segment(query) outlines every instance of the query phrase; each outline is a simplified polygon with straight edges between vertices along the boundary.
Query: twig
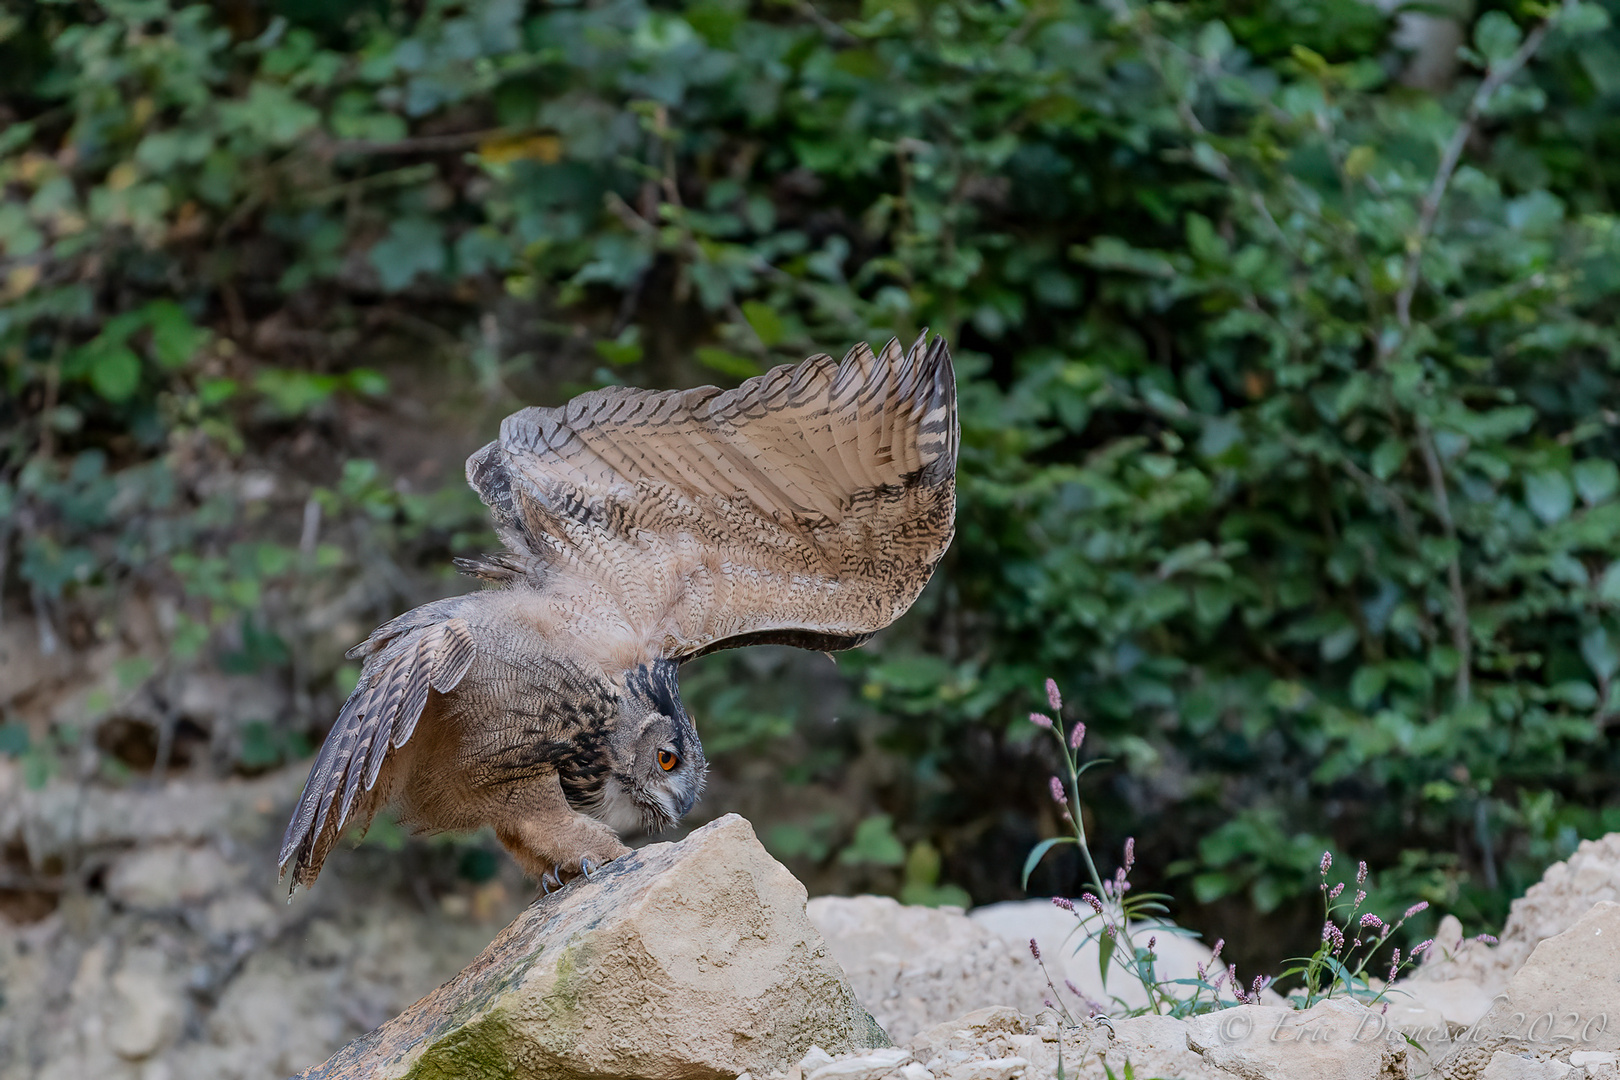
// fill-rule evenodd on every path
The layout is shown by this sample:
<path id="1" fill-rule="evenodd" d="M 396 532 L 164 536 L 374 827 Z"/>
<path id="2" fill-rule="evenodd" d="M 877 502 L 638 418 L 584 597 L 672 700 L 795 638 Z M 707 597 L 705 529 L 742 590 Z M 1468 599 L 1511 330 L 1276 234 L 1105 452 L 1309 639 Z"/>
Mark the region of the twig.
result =
<path id="1" fill-rule="evenodd" d="M 351 153 L 377 155 L 388 155 L 418 153 L 439 153 L 469 148 L 489 140 L 519 133 L 519 129 L 504 127 L 477 131 L 410 137 L 387 141 L 355 140 L 338 140 L 318 142 L 311 148 L 314 153 L 325 156 Z"/>
<path id="2" fill-rule="evenodd" d="M 1471 695 L 1471 643 L 1468 609 L 1461 572 L 1458 537 L 1450 507 L 1444 472 L 1435 447 L 1431 431 L 1426 421 L 1419 417 L 1417 423 L 1417 439 L 1428 475 L 1436 513 L 1451 549 L 1447 573 L 1451 601 L 1449 619 L 1453 645 L 1458 654 L 1458 666 L 1455 685 L 1458 704 L 1467 704 Z"/>
<path id="3" fill-rule="evenodd" d="M 1395 305 L 1397 323 L 1404 332 L 1410 325 L 1410 307 L 1417 287 L 1421 256 L 1427 240 L 1435 227 L 1440 207 L 1468 140 L 1472 135 L 1485 108 L 1498 90 L 1523 68 L 1539 49 L 1553 21 L 1550 17 L 1543 21 L 1528 34 L 1513 55 L 1500 64 L 1492 66 L 1473 96 L 1463 119 L 1443 151 L 1438 170 L 1422 202 L 1417 230 L 1410 240 Z M 1567 12 L 1573 5 L 1575 0 L 1564 0 L 1562 7 Z"/>
<path id="4" fill-rule="evenodd" d="M 793 5 L 794 9 L 817 25 L 829 39 L 842 44 L 850 45 L 859 44 L 859 39 L 842 26 L 819 11 L 810 0 L 799 0 Z"/>

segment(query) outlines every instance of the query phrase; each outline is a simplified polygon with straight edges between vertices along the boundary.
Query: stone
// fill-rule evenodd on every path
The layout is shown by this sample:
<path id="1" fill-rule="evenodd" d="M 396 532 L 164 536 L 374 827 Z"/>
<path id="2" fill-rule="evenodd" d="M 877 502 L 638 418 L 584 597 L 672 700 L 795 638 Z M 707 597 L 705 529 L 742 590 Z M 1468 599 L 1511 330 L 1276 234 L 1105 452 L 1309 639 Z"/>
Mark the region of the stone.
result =
<path id="1" fill-rule="evenodd" d="M 1563 1080 L 1572 1070 L 1568 1063 L 1555 1060 L 1536 1060 L 1516 1054 L 1498 1051 L 1494 1053 L 1481 1075 L 1481 1080 Z"/>
<path id="2" fill-rule="evenodd" d="M 806 1080 L 876 1080 L 910 1060 L 912 1056 L 908 1050 L 896 1047 L 889 1047 L 841 1058 L 823 1065 L 807 1075 Z"/>
<path id="3" fill-rule="evenodd" d="M 1263 1005 L 1245 1005 L 1191 1018 L 1187 1023 L 1188 1045 L 1215 1067 L 1249 1080 L 1394 1080 L 1409 1077 L 1408 1047 L 1383 1014 L 1347 1000 L 1330 999 L 1305 1010 Z"/>
<path id="4" fill-rule="evenodd" d="M 1009 1056 L 981 1061 L 964 1063 L 950 1070 L 945 1074 L 948 1080 L 1008 1080 L 1023 1073 L 1031 1064 L 1025 1057 Z"/>
<path id="5" fill-rule="evenodd" d="M 643 847 L 529 906 L 466 970 L 399 1016 L 302 1075 L 307 1080 L 390 1080 L 403 1077 L 483 1075 L 554 1080 L 593 1077 L 647 1078 L 764 1075 L 788 1070 L 814 1045 L 838 1054 L 881 1048 L 890 1042 L 859 1002 L 805 911 L 805 888 L 764 851 L 746 820 L 728 814 L 680 841 Z"/>
<path id="6" fill-rule="evenodd" d="M 1461 924 L 1451 917 L 1441 919 L 1434 952 L 1413 976 L 1418 980 L 1462 980 L 1480 988 L 1488 999 L 1500 993 L 1542 940 L 1564 933 L 1582 919 L 1595 903 L 1620 900 L 1620 833 L 1611 833 L 1601 838 L 1582 842 L 1566 861 L 1553 864 L 1526 894 L 1513 902 L 1498 945 L 1491 946 L 1463 936 Z"/>
<path id="7" fill-rule="evenodd" d="M 154 950 L 133 950 L 110 980 L 112 995 L 108 1004 L 107 1043 L 114 1052 L 126 1060 L 138 1061 L 152 1056 L 170 1042 L 179 1031 L 184 1015 L 183 1002 L 170 980 L 165 977 L 162 955 Z"/>
<path id="8" fill-rule="evenodd" d="M 232 885 L 237 875 L 212 846 L 166 843 L 138 849 L 115 863 L 107 879 L 107 892 L 114 899 L 128 906 L 148 910 L 163 910 L 207 901 Z"/>
<path id="9" fill-rule="evenodd" d="M 1443 1075 L 1462 1075 L 1480 1067 L 1482 1055 L 1470 1049 L 1529 1052 L 1536 1056 L 1575 1050 L 1605 1053 L 1620 1051 L 1620 1024 L 1612 1021 L 1620 1015 L 1620 905 L 1608 900 L 1596 904 L 1568 930 L 1540 941 L 1490 1009 L 1467 1031 L 1458 1036 L 1459 1048 L 1440 1065 Z"/>
<path id="10" fill-rule="evenodd" d="M 1108 1068 L 1117 1077 L 1124 1077 L 1127 1063 L 1135 1077 L 1174 1077 L 1180 1080 L 1231 1080 L 1230 1074 L 1215 1067 L 1189 1046 L 1187 1021 L 1167 1016 L 1150 1014 L 1112 1021 L 1112 1039 L 1099 1047 Z"/>
<path id="11" fill-rule="evenodd" d="M 905 905 L 885 896 L 851 897 L 819 897 L 808 901 L 807 915 L 824 937 L 861 1001 L 895 1041 L 904 1042 L 922 1030 L 986 1005 L 1006 1005 L 1034 1014 L 1049 993 L 1025 943 L 1014 944 L 958 910 Z"/>
<path id="12" fill-rule="evenodd" d="M 1017 1009 L 1006 1006 L 991 1006 L 976 1010 L 932 1027 L 912 1037 L 906 1044 L 918 1060 L 925 1063 L 957 1044 L 985 1042 L 986 1037 L 998 1034 L 1023 1034 L 1030 1028 L 1028 1021 Z"/>
<path id="13" fill-rule="evenodd" d="M 1404 979 L 1392 984 L 1386 997 L 1392 1004 L 1392 1009 L 1404 1007 L 1438 1015 L 1448 1024 L 1470 1027 L 1488 1011 L 1492 1003 L 1492 995 L 1478 984 L 1464 979 L 1428 980 Z"/>
<path id="14" fill-rule="evenodd" d="M 1570 1054 L 1568 1061 L 1571 1066 L 1586 1068 L 1607 1065 L 1614 1066 L 1617 1061 L 1617 1055 L 1611 1052 L 1589 1051 L 1575 1051 Z"/>
<path id="15" fill-rule="evenodd" d="M 1095 940 L 1075 947 L 1083 935 L 1076 934 L 1077 915 L 1057 907 L 1048 900 L 1002 902 L 973 909 L 967 917 L 1000 937 L 1028 957 L 1028 941 L 1035 939 L 1059 992 L 1068 993 L 1064 980 L 1072 981 L 1086 998 L 1097 1003 L 1105 1013 L 1143 1008 L 1148 1000 L 1140 984 L 1115 967 L 1105 988 L 1102 981 Z M 1133 922 L 1132 935 L 1137 946 L 1146 947 L 1153 938 L 1160 980 L 1194 979 L 1199 965 L 1210 965 L 1211 949 L 1168 923 Z M 1034 1013 L 1041 999 L 1051 996 L 1042 977 L 1036 969 L 1036 1005 L 1030 1006 L 1024 1000 L 1008 1001 Z M 1262 993 L 1263 1003 L 1281 1006 L 1284 1000 L 1268 989 Z M 1086 1003 L 1069 997 L 1067 1003 L 1072 1011 L 1088 1012 Z M 1169 993 L 1191 995 L 1194 988 L 1185 985 L 1169 987 Z M 1090 908 L 1081 908 L 1083 914 L 1090 915 Z"/>

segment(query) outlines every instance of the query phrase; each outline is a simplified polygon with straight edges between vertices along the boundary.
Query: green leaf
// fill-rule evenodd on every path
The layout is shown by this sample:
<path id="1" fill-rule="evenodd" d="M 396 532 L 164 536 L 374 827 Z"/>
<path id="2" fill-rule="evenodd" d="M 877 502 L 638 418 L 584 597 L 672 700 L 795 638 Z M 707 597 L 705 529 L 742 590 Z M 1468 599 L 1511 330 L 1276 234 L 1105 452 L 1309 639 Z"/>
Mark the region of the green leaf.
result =
<path id="1" fill-rule="evenodd" d="M 1369 464 L 1370 470 L 1378 479 L 1386 481 L 1396 474 L 1405 461 L 1407 454 L 1407 448 L 1404 441 L 1392 438 L 1381 441 L 1371 456 Z"/>
<path id="2" fill-rule="evenodd" d="M 224 104 L 220 110 L 227 123 L 275 146 L 286 146 L 291 144 L 319 122 L 320 114 L 315 108 L 297 99 L 284 87 L 262 81 L 254 81 L 245 100 Z"/>
<path id="3" fill-rule="evenodd" d="M 166 369 L 178 368 L 188 363 L 209 337 L 208 331 L 195 325 L 179 305 L 167 300 L 159 300 L 147 305 L 145 311 L 151 328 L 153 357 Z"/>
<path id="4" fill-rule="evenodd" d="M 1548 470 L 1530 474 L 1524 481 L 1527 504 L 1536 517 L 1547 525 L 1555 524 L 1568 516 L 1573 507 L 1574 493 L 1569 481 L 1562 472 Z"/>
<path id="5" fill-rule="evenodd" d="M 1479 53 L 1493 64 L 1511 57 L 1522 41 L 1522 32 L 1511 17 L 1500 11 L 1491 11 L 1483 15 L 1475 25 L 1474 44 Z"/>
<path id="6" fill-rule="evenodd" d="M 785 327 L 781 318 L 775 310 L 768 305 L 757 301 L 746 301 L 740 306 L 743 314 L 762 343 L 768 347 L 774 346 L 782 341 L 785 334 Z"/>
<path id="7" fill-rule="evenodd" d="M 396 292 L 406 288 L 420 274 L 437 275 L 444 270 L 447 260 L 442 225 L 427 218 L 405 218 L 394 222 L 385 238 L 373 246 L 368 254 L 368 260 L 376 271 L 385 291 Z"/>
<path id="8" fill-rule="evenodd" d="M 1577 39 L 1586 38 L 1598 34 L 1609 28 L 1611 21 L 1608 12 L 1600 3 L 1582 2 L 1560 9 L 1556 17 L 1556 27 L 1563 33 Z"/>
<path id="9" fill-rule="evenodd" d="M 134 352 L 125 345 L 97 351 L 91 361 L 89 376 L 91 385 L 102 398 L 115 404 L 124 402 L 132 396 L 139 383 L 140 363 Z"/>
<path id="10" fill-rule="evenodd" d="M 1580 651 L 1584 660 L 1600 683 L 1609 681 L 1620 666 L 1620 642 L 1611 637 L 1606 628 L 1600 624 L 1592 627 L 1581 638 Z"/>
<path id="11" fill-rule="evenodd" d="M 609 363 L 618 366 L 624 366 L 640 362 L 643 358 L 643 348 L 639 342 L 639 328 L 632 325 L 627 327 L 613 340 L 599 340 L 593 345 L 598 355 Z"/>
<path id="12" fill-rule="evenodd" d="M 1588 458 L 1577 462 L 1572 469 L 1576 491 L 1589 507 L 1607 501 L 1620 489 L 1620 469 L 1614 461 L 1604 458 Z"/>
<path id="13" fill-rule="evenodd" d="M 1600 601 L 1613 605 L 1620 606 L 1620 559 L 1610 563 L 1603 575 L 1598 588 L 1598 597 Z"/>
<path id="14" fill-rule="evenodd" d="M 1351 701 L 1357 708 L 1365 710 L 1375 703 L 1384 690 L 1387 682 L 1387 677 L 1384 671 L 1379 667 L 1368 665 L 1358 669 L 1352 678 L 1349 690 Z"/>
<path id="15" fill-rule="evenodd" d="M 1042 841 L 1032 848 L 1025 861 L 1021 877 L 1021 888 L 1027 889 L 1029 878 L 1035 868 L 1048 852 L 1057 845 L 1069 843 L 1077 843 L 1076 837 L 1060 836 Z"/>
<path id="16" fill-rule="evenodd" d="M 754 361 L 726 350 L 713 347 L 699 347 L 695 352 L 696 358 L 700 364 L 723 375 L 738 379 L 745 379 L 761 373 L 759 365 Z"/>
<path id="17" fill-rule="evenodd" d="M 850 843 L 840 852 L 838 862 L 847 865 L 901 866 L 906 860 L 906 850 L 893 832 L 891 815 L 878 814 L 869 817 L 860 822 Z"/>

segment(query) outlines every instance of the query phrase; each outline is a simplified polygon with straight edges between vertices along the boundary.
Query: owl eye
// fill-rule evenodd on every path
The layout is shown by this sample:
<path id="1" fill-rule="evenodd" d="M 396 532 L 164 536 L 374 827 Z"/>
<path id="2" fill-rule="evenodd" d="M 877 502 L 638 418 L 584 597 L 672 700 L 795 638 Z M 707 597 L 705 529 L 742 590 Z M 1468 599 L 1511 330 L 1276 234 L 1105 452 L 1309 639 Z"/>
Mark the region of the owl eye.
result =
<path id="1" fill-rule="evenodd" d="M 661 749 L 657 751 L 656 759 L 659 767 L 666 772 L 671 771 L 678 765 L 680 759 L 673 751 L 666 749 Z"/>

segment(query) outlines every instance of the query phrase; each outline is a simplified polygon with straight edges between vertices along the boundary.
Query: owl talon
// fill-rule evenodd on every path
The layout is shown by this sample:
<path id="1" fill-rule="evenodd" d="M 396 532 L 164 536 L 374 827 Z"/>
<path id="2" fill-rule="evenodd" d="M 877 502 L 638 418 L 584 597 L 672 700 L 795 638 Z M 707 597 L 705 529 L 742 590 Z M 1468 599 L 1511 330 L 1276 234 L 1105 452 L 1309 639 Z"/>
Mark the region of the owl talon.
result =
<path id="1" fill-rule="evenodd" d="M 590 860 L 587 858 L 581 858 L 581 870 L 584 877 L 588 878 L 590 877 L 592 868 Z"/>

